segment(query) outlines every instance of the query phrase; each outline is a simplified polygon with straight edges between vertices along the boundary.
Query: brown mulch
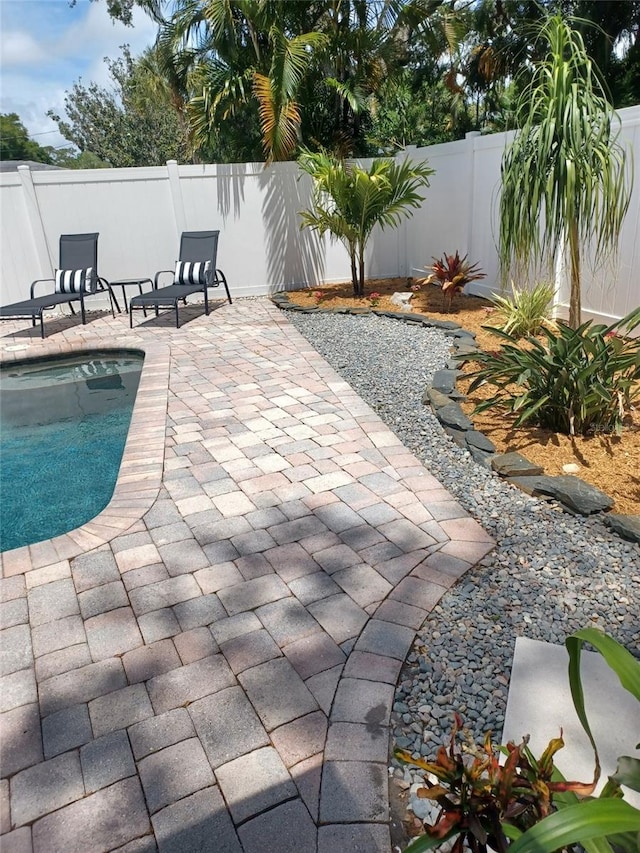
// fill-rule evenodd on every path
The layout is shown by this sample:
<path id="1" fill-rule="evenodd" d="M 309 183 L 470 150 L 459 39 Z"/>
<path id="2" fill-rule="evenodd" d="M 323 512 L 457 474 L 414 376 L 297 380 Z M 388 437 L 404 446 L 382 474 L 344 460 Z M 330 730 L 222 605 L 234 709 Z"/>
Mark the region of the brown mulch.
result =
<path id="1" fill-rule="evenodd" d="M 499 410 L 485 412 L 472 417 L 476 427 L 492 441 L 499 452 L 519 451 L 531 461 L 540 464 L 548 475 L 563 475 L 563 466 L 571 463 L 579 465 L 578 476 L 615 499 L 614 512 L 640 514 L 640 410 L 636 409 L 628 415 L 622 435 L 599 435 L 575 438 L 534 427 L 513 428 L 514 417 Z M 494 350 L 499 349 L 499 340 L 481 327 L 492 323 L 491 303 L 484 299 L 470 296 L 455 296 L 450 314 L 446 312 L 440 288 L 430 285 L 425 285 L 411 300 L 413 311 L 437 319 L 450 319 L 476 334 L 476 340 L 480 348 Z M 321 291 L 328 296 L 320 305 L 327 308 L 350 307 L 368 308 L 372 305 L 367 298 L 357 299 L 353 297 L 351 283 L 287 293 L 291 301 L 301 305 L 315 305 L 314 292 Z M 400 311 L 389 299 L 395 291 L 407 292 L 409 284 L 421 281 L 397 278 L 367 281 L 366 293 L 378 292 L 381 296 L 377 309 Z M 478 388 L 462 407 L 470 415 L 475 404 L 491 393 L 489 388 Z M 460 390 L 466 392 L 469 384 L 462 378 L 459 383 Z M 471 363 L 464 366 L 465 373 L 474 368 Z"/>

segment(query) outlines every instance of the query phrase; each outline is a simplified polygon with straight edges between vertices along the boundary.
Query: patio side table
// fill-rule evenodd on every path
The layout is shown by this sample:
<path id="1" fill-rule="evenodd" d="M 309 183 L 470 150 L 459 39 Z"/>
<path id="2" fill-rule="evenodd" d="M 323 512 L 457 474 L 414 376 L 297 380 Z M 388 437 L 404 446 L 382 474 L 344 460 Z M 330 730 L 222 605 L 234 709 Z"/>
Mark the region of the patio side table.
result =
<path id="1" fill-rule="evenodd" d="M 124 305 L 124 312 L 128 314 L 128 307 L 126 293 L 126 288 L 132 286 L 137 286 L 139 294 L 143 295 L 143 285 L 149 283 L 153 288 L 153 282 L 151 278 L 146 277 L 144 278 L 136 278 L 123 280 L 111 281 L 111 287 L 119 286 L 122 290 Z M 144 315 L 146 318 L 146 308 L 144 311 Z"/>

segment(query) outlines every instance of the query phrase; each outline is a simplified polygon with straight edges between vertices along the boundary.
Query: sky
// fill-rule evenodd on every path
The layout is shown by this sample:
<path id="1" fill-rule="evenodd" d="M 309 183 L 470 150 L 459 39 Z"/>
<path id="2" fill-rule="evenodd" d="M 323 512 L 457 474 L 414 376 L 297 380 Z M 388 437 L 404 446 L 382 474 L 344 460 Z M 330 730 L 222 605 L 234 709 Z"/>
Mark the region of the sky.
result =
<path id="1" fill-rule="evenodd" d="M 120 54 L 120 46 L 127 43 L 135 57 L 154 41 L 156 30 L 154 22 L 139 9 L 134 10 L 132 27 L 113 22 L 108 15 L 105 0 L 77 0 L 76 6 L 70 6 L 69 0 L 0 0 L 0 113 L 17 113 L 33 139 L 41 145 L 57 147 L 69 145 L 59 133 L 56 124 L 45 115 L 50 108 L 64 114 L 64 94 L 80 77 L 85 85 L 93 81 L 108 88 L 110 81 L 104 57 L 117 58 Z"/>

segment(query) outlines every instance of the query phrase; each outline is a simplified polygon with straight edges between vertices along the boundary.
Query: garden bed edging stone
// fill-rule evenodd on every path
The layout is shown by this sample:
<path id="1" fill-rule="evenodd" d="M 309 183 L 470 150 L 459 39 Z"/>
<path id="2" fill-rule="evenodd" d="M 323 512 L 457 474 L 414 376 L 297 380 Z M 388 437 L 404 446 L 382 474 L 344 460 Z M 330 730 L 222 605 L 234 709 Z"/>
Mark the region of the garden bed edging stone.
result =
<path id="1" fill-rule="evenodd" d="M 423 405 L 429 405 L 446 433 L 461 447 L 467 450 L 475 461 L 491 469 L 499 476 L 533 497 L 556 500 L 569 513 L 581 515 L 602 513 L 605 524 L 622 538 L 640 544 L 640 515 L 606 513 L 615 503 L 608 495 L 577 477 L 565 475 L 556 476 L 545 475 L 540 467 L 535 465 L 518 453 L 498 454 L 489 439 L 476 429 L 472 420 L 465 415 L 457 401 L 467 399 L 455 386 L 461 372 L 458 367 L 478 352 L 474 334 L 453 321 L 440 321 L 419 315 L 368 308 L 323 308 L 316 306 L 302 306 L 292 303 L 285 291 L 272 294 L 271 298 L 277 308 L 305 313 L 374 314 L 407 323 L 440 329 L 452 339 L 453 358 L 446 367 L 435 373 L 431 385 L 426 387 L 422 399 Z"/>

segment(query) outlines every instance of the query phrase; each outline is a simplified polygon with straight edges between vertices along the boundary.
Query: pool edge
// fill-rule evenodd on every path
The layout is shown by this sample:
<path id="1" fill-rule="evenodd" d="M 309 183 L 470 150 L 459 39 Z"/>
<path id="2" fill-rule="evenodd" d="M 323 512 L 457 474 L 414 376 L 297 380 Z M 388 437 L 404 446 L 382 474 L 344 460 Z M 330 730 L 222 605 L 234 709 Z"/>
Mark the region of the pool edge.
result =
<path id="1" fill-rule="evenodd" d="M 51 356 L 73 355 L 98 349 L 103 352 L 130 350 L 143 352 L 144 360 L 126 441 L 114 490 L 109 503 L 93 518 L 81 526 L 58 536 L 0 553 L 2 577 L 8 577 L 67 560 L 106 544 L 123 533 L 142 518 L 156 500 L 162 484 L 164 461 L 170 361 L 170 348 L 168 344 L 136 342 L 128 346 L 121 342 L 109 344 L 84 338 L 76 341 L 50 343 L 46 339 L 28 353 L 23 349 L 12 351 L 3 350 L 0 356 L 2 364 Z"/>

